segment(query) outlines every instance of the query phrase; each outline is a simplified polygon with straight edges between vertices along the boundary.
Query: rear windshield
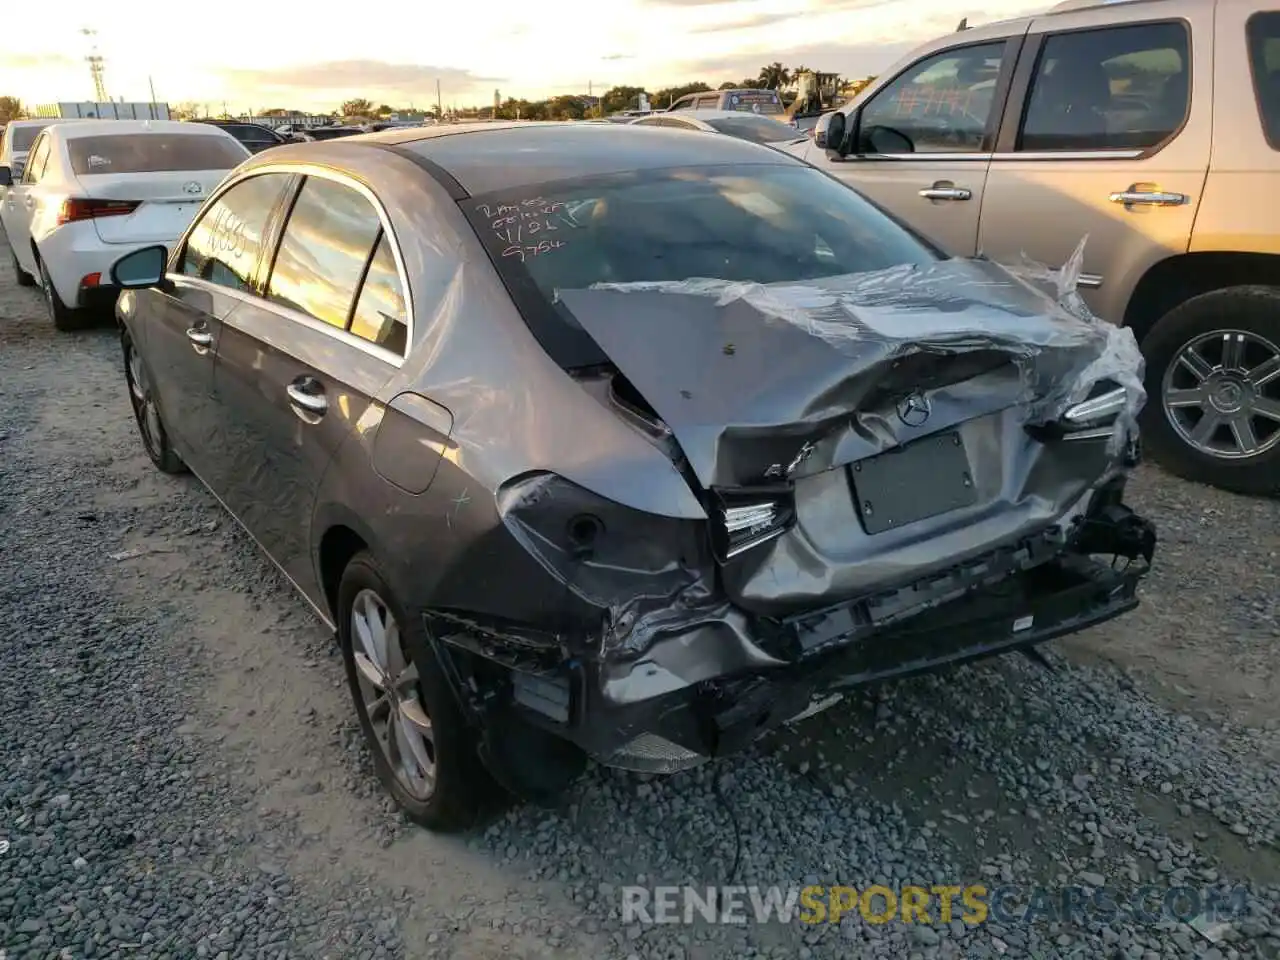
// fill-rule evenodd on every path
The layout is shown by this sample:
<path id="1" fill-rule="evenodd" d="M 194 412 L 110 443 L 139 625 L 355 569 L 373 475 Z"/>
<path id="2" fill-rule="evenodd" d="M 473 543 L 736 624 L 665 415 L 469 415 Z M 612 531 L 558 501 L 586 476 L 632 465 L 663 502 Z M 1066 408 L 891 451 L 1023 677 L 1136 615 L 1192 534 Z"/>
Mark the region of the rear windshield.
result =
<path id="1" fill-rule="evenodd" d="M 251 125 L 225 125 L 220 127 L 242 142 L 252 142 L 256 143 L 265 142 L 278 143 L 281 138 L 272 131 L 265 128 Z"/>
<path id="2" fill-rule="evenodd" d="M 48 124 L 43 125 L 35 125 L 14 127 L 12 133 L 12 148 L 14 152 L 27 152 L 37 136 Z"/>
<path id="3" fill-rule="evenodd" d="M 549 183 L 460 201 L 532 330 L 552 358 L 568 369 L 602 363 L 606 358 L 558 300 L 556 290 L 587 288 L 594 284 L 703 278 L 769 283 L 806 280 L 936 261 L 941 254 L 855 191 L 811 167 L 788 163 L 672 168 Z"/>
<path id="4" fill-rule="evenodd" d="M 799 135 L 795 128 L 764 116 L 744 115 L 745 116 L 705 119 L 706 123 L 720 133 L 757 143 L 766 144 L 798 139 Z"/>
<path id="5" fill-rule="evenodd" d="M 338 138 L 353 135 L 356 131 L 345 129 L 313 129 L 307 132 L 317 140 L 324 140 Z"/>
<path id="6" fill-rule="evenodd" d="M 750 112 L 771 115 L 779 115 L 785 112 L 778 94 L 774 91 L 750 91 L 742 90 L 729 92 L 722 97 L 722 108 L 728 110 Z"/>
<path id="7" fill-rule="evenodd" d="M 68 138 L 67 147 L 73 171 L 78 175 L 141 173 L 171 171 L 232 169 L 249 155 L 244 147 L 232 139 L 206 134 L 136 133 Z"/>

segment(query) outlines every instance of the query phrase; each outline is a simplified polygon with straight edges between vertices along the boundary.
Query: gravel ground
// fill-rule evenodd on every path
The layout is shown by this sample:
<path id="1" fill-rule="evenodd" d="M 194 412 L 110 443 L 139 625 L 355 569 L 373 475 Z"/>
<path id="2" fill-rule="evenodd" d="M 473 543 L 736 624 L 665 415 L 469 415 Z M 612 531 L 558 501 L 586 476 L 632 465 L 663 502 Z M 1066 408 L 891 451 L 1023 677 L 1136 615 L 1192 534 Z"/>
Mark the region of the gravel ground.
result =
<path id="1" fill-rule="evenodd" d="M 155 473 L 134 434 L 112 329 L 56 335 L 33 291 L 16 288 L 5 257 L 0 270 L 0 610 L 10 638 L 0 648 L 0 957 L 642 957 L 1280 957 L 1280 706 L 1277 702 L 1280 505 L 1191 486 L 1144 467 L 1131 499 L 1159 523 L 1163 544 L 1138 614 L 1046 649 L 1055 673 L 1014 658 L 881 687 L 769 739 L 745 757 L 662 780 L 594 770 L 557 811 L 515 807 L 472 837 L 441 838 L 404 824 L 375 787 L 331 637 L 197 482 Z M 1247 889 L 1247 908 L 1216 945 L 1177 919 L 1157 923 L 1122 913 L 1111 920 L 962 923 L 872 925 L 853 915 L 836 924 L 654 925 L 622 922 L 620 886 L 735 881 L 744 885 L 999 884 Z M 720 776 L 728 812 L 712 789 Z"/>

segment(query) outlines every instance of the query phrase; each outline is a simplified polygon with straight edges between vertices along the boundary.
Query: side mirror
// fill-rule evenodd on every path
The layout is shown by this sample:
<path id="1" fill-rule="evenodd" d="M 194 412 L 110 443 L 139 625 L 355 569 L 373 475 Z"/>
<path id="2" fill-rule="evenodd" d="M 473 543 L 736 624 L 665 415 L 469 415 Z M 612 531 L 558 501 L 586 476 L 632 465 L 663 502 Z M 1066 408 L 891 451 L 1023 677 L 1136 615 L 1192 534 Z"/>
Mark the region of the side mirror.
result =
<path id="1" fill-rule="evenodd" d="M 846 116 L 838 110 L 821 115 L 813 132 L 813 138 L 816 146 L 824 150 L 833 158 L 841 156 L 847 132 Z"/>
<path id="2" fill-rule="evenodd" d="M 0 166 L 0 186 L 7 187 L 11 186 L 13 182 L 12 172 L 9 166 Z"/>
<path id="3" fill-rule="evenodd" d="M 122 289 L 132 289 L 154 287 L 160 285 L 165 276 L 168 254 L 167 248 L 161 245 L 154 245 L 136 250 L 118 259 L 110 268 L 110 277 L 113 284 Z"/>

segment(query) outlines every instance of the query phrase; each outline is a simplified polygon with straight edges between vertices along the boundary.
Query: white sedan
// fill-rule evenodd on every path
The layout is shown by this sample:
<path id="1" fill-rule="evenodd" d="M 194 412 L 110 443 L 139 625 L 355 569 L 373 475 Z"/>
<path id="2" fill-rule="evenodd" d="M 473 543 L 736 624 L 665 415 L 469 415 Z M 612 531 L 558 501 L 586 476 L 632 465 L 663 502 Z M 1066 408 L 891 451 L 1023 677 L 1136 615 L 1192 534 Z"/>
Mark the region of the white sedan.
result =
<path id="1" fill-rule="evenodd" d="M 777 147 L 805 139 L 805 134 L 794 127 L 767 116 L 743 111 L 709 110 L 678 110 L 655 113 L 630 121 L 633 125 L 656 126 L 723 134 L 761 144 Z"/>
<path id="2" fill-rule="evenodd" d="M 41 284 L 53 324 L 62 331 L 81 326 L 87 308 L 113 303 L 118 291 L 110 284 L 110 265 L 135 248 L 172 243 L 182 234 L 205 198 L 250 152 L 232 136 L 215 125 L 169 121 L 90 120 L 55 124 L 43 129 L 33 143 L 20 179 L 14 182 L 9 167 L 0 166 L 0 185 L 7 186 L 0 213 L 20 284 Z"/>

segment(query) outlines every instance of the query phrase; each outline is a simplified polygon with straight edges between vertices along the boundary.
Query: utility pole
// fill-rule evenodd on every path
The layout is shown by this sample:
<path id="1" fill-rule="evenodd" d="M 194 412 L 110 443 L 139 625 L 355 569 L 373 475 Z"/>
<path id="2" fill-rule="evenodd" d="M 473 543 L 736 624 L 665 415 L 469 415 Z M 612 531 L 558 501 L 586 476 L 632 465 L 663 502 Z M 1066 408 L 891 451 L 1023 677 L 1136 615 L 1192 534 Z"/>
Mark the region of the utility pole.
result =
<path id="1" fill-rule="evenodd" d="M 96 102 L 107 102 L 109 98 L 106 92 L 104 74 L 104 59 L 98 52 L 96 41 L 97 30 L 85 27 L 78 31 L 90 40 L 90 54 L 84 58 L 90 67 L 95 94 Z"/>
<path id="2" fill-rule="evenodd" d="M 441 97 L 441 88 L 439 79 L 436 80 L 437 104 L 437 119 L 443 119 L 443 113 Z"/>

